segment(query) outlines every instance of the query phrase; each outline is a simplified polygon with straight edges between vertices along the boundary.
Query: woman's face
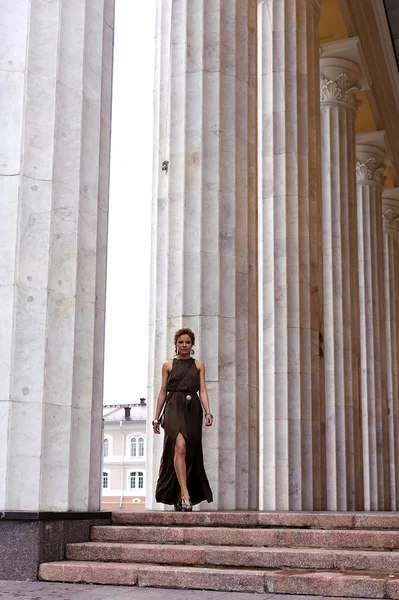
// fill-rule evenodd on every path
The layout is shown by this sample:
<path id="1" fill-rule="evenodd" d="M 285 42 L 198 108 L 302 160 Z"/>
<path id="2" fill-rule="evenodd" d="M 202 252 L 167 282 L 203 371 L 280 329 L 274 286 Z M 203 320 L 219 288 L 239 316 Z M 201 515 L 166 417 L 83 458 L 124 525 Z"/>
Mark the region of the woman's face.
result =
<path id="1" fill-rule="evenodd" d="M 183 355 L 183 356 L 190 355 L 190 353 L 192 346 L 192 342 L 190 336 L 186 334 L 182 334 L 177 340 L 177 348 L 178 354 Z"/>

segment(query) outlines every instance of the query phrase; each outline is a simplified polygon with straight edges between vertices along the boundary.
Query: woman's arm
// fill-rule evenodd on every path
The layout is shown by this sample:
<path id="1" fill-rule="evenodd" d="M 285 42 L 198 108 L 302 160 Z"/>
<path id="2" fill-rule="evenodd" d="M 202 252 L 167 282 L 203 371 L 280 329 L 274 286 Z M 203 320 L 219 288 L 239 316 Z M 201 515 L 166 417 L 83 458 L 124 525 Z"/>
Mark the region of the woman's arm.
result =
<path id="1" fill-rule="evenodd" d="M 200 388 L 199 393 L 201 402 L 205 412 L 206 425 L 211 426 L 213 422 L 213 417 L 210 412 L 210 407 L 208 393 L 206 388 L 205 377 L 205 366 L 202 360 L 196 360 L 196 365 L 199 371 L 200 383 Z"/>
<path id="2" fill-rule="evenodd" d="M 170 373 L 171 367 L 171 361 L 168 361 L 162 364 L 162 376 L 161 387 L 157 398 L 155 414 L 154 420 L 158 420 L 160 414 L 166 398 L 168 377 Z M 160 428 L 159 423 L 153 425 L 154 433 L 160 433 Z"/>

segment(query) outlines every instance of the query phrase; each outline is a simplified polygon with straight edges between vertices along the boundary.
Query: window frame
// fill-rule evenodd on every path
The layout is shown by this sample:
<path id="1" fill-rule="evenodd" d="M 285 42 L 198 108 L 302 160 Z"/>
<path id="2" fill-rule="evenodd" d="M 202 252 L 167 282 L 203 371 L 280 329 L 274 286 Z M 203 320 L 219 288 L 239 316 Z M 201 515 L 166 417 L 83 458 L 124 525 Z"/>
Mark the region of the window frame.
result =
<path id="1" fill-rule="evenodd" d="M 103 438 L 102 453 L 102 457 L 103 461 L 109 460 L 112 458 L 113 454 L 113 442 L 112 435 L 108 434 L 109 433 L 104 433 Z M 108 442 L 108 455 L 104 457 L 104 443 L 106 439 Z"/>
<path id="2" fill-rule="evenodd" d="M 110 441 L 108 436 L 104 436 L 103 441 L 103 457 L 104 459 L 109 458 L 110 454 Z M 105 451 L 106 448 L 106 453 Z"/>
<path id="3" fill-rule="evenodd" d="M 138 446 L 137 439 L 135 436 L 131 436 L 130 438 L 129 449 L 130 451 L 129 456 L 132 458 L 137 458 L 137 454 Z M 133 451 L 133 446 L 134 448 L 134 454 Z"/>
<path id="4" fill-rule="evenodd" d="M 103 469 L 102 472 L 102 490 L 107 490 L 111 489 L 111 474 L 109 470 L 105 469 Z M 104 478 L 106 476 L 107 485 L 108 486 L 104 487 Z"/>
<path id="5" fill-rule="evenodd" d="M 138 451 L 137 456 L 139 458 L 144 458 L 145 456 L 145 440 L 144 436 L 140 436 L 137 440 Z M 140 453 L 141 447 L 142 445 L 142 454 Z"/>
<path id="6" fill-rule="evenodd" d="M 126 440 L 126 456 L 131 459 L 135 461 L 144 461 L 146 456 L 146 435 L 143 433 L 137 433 L 137 432 L 129 435 Z M 143 453 L 144 454 L 140 455 L 140 440 L 142 440 L 142 449 Z M 135 456 L 132 452 L 134 443 L 136 448 L 136 453 Z"/>
<path id="7" fill-rule="evenodd" d="M 145 470 L 139 468 L 129 469 L 128 476 L 128 484 L 127 489 L 131 491 L 145 491 Z M 142 487 L 139 487 L 140 478 L 142 481 Z M 135 485 L 132 487 L 131 482 L 132 484 L 132 477 Z M 134 475 L 134 479 L 132 476 Z"/>

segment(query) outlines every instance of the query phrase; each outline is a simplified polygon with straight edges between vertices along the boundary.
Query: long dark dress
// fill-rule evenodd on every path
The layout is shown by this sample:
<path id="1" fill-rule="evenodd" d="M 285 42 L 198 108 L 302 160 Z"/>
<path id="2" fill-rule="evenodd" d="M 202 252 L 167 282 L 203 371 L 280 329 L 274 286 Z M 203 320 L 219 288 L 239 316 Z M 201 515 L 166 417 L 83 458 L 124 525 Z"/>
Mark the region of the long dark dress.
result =
<path id="1" fill-rule="evenodd" d="M 188 371 L 179 385 L 179 391 L 174 392 L 167 404 L 165 412 L 164 444 L 155 496 L 157 501 L 166 504 L 174 504 L 178 499 L 180 488 L 174 467 L 175 441 L 180 432 L 184 438 L 186 442 L 187 485 L 192 505 L 197 504 L 204 500 L 212 502 L 213 498 L 203 463 L 202 440 L 202 432 L 203 412 L 198 393 L 200 385 L 199 372 L 192 357 L 188 359 L 174 359 L 172 369 L 168 380 L 167 391 L 169 392 L 176 388 L 177 383 L 182 375 L 189 365 L 188 360 L 192 363 Z M 191 400 L 186 399 L 187 394 L 191 396 Z"/>

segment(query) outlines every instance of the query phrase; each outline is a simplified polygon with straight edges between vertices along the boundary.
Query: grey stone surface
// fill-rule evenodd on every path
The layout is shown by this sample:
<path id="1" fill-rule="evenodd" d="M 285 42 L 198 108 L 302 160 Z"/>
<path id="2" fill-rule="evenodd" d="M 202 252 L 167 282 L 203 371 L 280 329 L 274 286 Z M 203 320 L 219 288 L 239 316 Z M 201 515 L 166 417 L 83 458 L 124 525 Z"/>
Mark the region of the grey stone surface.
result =
<path id="1" fill-rule="evenodd" d="M 66 544 L 87 541 L 90 539 L 90 529 L 92 525 L 105 525 L 110 520 L 99 519 L 91 520 L 86 520 L 43 521 L 41 524 L 40 535 L 42 543 L 40 545 L 40 562 L 48 562 L 62 560 L 64 556 Z"/>
<path id="2" fill-rule="evenodd" d="M 0 521 L 0 579 L 33 580 L 37 579 L 37 569 L 39 561 L 39 538 L 40 522 Z"/>
<path id="3" fill-rule="evenodd" d="M 325 600 L 329 599 L 316 596 L 285 595 L 205 591 L 146 588 L 115 586 L 107 586 L 37 582 L 15 581 L 0 581 L 0 600 L 7 600 L 23 599 L 28 600 L 115 600 L 187 600 L 188 596 L 192 600 Z M 353 600 L 363 600 L 354 598 Z"/>
<path id="4" fill-rule="evenodd" d="M 0 520 L 0 580 L 25 580 L 36 581 L 39 563 L 63 560 L 66 544 L 76 542 L 83 542 L 89 540 L 91 525 L 103 525 L 109 523 L 109 519 L 86 519 L 50 521 L 37 519 L 33 521 L 23 520 Z"/>

